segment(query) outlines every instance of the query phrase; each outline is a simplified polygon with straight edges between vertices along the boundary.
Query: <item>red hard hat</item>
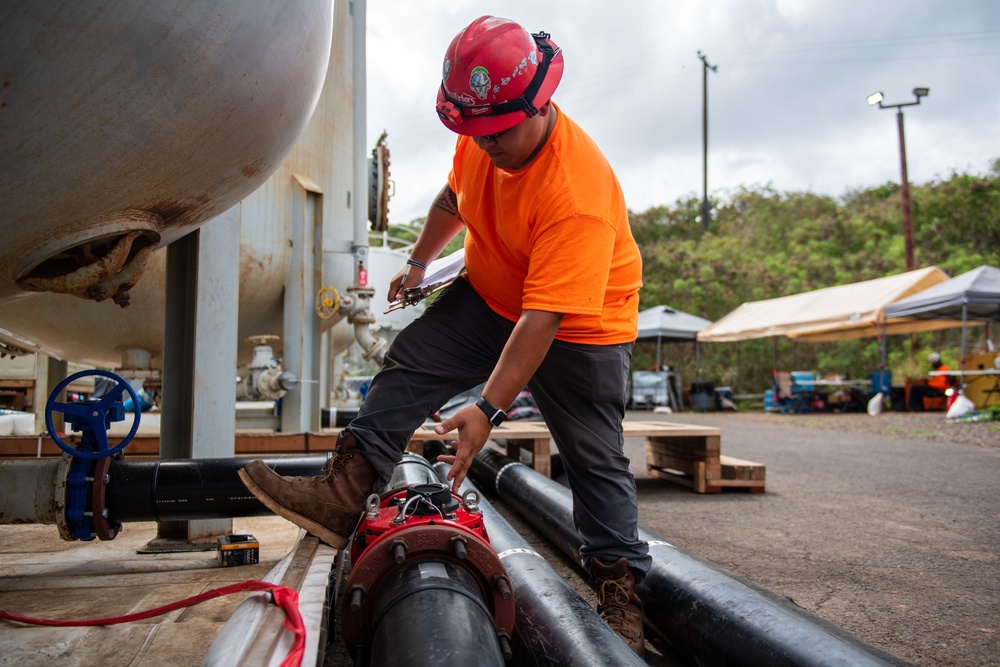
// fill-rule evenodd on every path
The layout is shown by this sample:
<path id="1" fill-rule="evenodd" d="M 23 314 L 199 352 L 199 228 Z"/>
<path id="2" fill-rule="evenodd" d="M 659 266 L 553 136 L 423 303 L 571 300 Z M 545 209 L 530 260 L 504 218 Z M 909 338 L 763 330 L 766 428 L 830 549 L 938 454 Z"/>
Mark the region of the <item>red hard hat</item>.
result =
<path id="1" fill-rule="evenodd" d="M 480 136 L 502 132 L 535 115 L 538 109 L 550 99 L 562 76 L 564 62 L 561 51 L 544 32 L 533 35 L 511 20 L 483 15 L 473 22 L 453 39 L 445 55 L 442 82 L 438 92 L 436 110 L 443 123 L 451 130 L 462 135 Z"/>

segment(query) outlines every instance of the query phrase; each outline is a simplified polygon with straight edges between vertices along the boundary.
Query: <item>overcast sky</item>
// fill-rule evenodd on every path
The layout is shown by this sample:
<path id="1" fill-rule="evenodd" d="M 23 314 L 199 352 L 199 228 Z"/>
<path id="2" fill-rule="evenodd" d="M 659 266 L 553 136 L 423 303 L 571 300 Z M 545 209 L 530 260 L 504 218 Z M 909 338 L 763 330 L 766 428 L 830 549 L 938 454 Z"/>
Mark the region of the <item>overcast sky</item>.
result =
<path id="1" fill-rule="evenodd" d="M 1000 0 L 602 0 L 485 2 L 472 0 L 368 0 L 367 30 L 368 145 L 387 130 L 395 195 L 390 202 L 390 223 L 401 224 L 422 216 L 447 177 L 455 137 L 437 118 L 433 108 L 444 51 L 455 34 L 478 16 L 491 13 L 518 21 L 530 31 L 546 30 L 564 51 L 565 73 L 553 99 L 597 141 L 620 178 L 630 210 L 639 211 L 702 193 L 702 51 L 719 71 L 709 73 L 709 193 L 720 198 L 742 186 L 769 185 L 780 191 L 806 191 L 838 197 L 851 190 L 900 180 L 896 111 L 867 106 L 865 99 L 872 91 L 883 90 L 887 104 L 912 101 L 914 86 L 931 88 L 918 107 L 904 107 L 907 161 L 911 183 L 923 183 L 961 171 L 986 173 L 991 159 L 1000 157 Z"/>

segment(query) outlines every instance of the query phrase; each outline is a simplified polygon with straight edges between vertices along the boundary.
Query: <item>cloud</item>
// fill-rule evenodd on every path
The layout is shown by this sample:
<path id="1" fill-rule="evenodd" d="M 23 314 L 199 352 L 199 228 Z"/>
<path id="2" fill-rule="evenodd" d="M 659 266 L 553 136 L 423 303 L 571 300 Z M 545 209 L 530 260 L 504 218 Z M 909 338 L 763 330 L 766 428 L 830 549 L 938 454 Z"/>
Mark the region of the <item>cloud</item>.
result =
<path id="1" fill-rule="evenodd" d="M 859 0 L 719 0 L 709 3 L 694 0 L 550 3 L 508 0 L 499 11 L 533 31 L 545 29 L 564 50 L 567 68 L 554 100 L 592 135 L 618 173 L 631 209 L 639 211 L 691 195 L 702 197 L 702 64 L 696 54 L 700 49 L 719 70 L 708 74 L 709 120 L 709 191 L 720 194 L 745 185 L 768 184 L 782 191 L 806 190 L 838 197 L 849 190 L 900 180 L 895 111 L 867 107 L 865 97 L 882 89 L 888 103 L 912 101 L 912 87 L 928 86 L 932 93 L 917 107 L 904 107 L 909 180 L 923 183 L 956 171 L 984 171 L 1000 155 L 1000 4 L 990 0 L 866 2 Z M 445 182 L 455 137 L 437 121 L 433 108 L 444 50 L 459 30 L 487 10 L 472 0 L 445 2 L 368 2 L 368 133 L 372 144 L 383 129 L 388 130 L 396 195 L 390 203 L 390 221 L 400 224 L 425 214 L 431 199 Z"/>

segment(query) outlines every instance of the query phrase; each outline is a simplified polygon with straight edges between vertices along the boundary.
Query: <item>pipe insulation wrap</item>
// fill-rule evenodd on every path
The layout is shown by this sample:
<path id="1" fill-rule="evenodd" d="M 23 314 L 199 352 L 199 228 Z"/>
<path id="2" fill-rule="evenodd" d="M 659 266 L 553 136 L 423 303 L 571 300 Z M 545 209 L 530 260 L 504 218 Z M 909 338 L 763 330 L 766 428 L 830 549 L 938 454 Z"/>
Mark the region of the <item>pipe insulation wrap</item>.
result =
<path id="1" fill-rule="evenodd" d="M 649 542 L 653 568 L 636 590 L 644 604 L 644 621 L 679 653 L 697 664 L 757 665 L 862 666 L 910 664 L 861 641 L 835 625 L 804 610 L 793 603 L 686 552 L 640 526 L 639 537 Z M 572 522 L 572 498 L 568 488 L 495 451 L 484 449 L 476 457 L 469 473 L 475 481 L 494 487 L 498 494 L 569 557 L 579 563 L 580 538 Z"/>

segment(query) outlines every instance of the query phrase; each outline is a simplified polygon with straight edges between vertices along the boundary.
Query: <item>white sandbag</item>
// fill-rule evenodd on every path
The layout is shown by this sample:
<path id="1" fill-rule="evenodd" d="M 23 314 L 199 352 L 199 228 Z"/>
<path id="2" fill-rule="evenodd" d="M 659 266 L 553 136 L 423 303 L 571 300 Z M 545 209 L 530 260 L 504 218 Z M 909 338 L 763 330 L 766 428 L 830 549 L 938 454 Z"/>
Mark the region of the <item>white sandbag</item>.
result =
<path id="1" fill-rule="evenodd" d="M 12 435 L 13 429 L 13 422 L 14 420 L 13 415 L 0 415 L 0 436 L 8 436 Z"/>
<path id="2" fill-rule="evenodd" d="M 867 405 L 867 411 L 870 416 L 875 416 L 881 413 L 883 409 L 884 396 L 884 392 L 879 392 L 870 399 Z"/>
<path id="3" fill-rule="evenodd" d="M 35 415 L 31 413 L 14 414 L 12 434 L 18 436 L 35 435 Z"/>
<path id="4" fill-rule="evenodd" d="M 955 418 L 967 414 L 975 409 L 974 403 L 964 395 L 960 394 L 951 405 L 946 414 L 946 418 Z"/>

